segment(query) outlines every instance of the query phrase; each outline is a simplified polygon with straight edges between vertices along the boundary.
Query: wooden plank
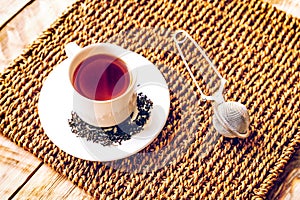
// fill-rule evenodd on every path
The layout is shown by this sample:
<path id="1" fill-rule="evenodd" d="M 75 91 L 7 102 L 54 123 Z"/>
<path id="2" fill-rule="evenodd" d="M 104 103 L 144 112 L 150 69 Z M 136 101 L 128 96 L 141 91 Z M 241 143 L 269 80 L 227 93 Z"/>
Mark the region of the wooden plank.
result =
<path id="1" fill-rule="evenodd" d="M 66 199 L 68 200 L 81 199 L 89 200 L 94 199 L 90 195 L 86 194 L 83 190 L 78 187 L 74 185 L 68 180 L 64 177 L 60 175 L 53 170 L 49 166 L 43 165 L 30 179 L 15 196 L 14 199 L 21 199 L 25 197 L 29 199 Z"/>
<path id="2" fill-rule="evenodd" d="M 71 5 L 76 1 L 74 0 L 66 0 L 62 1 L 58 0 L 38 0 L 40 1 L 35 1 L 29 5 L 24 9 L 5 26 L 0 32 L 0 73 L 8 66 L 9 62 L 18 56 L 26 46 L 33 42 L 38 36 L 56 20 L 67 7 Z M 10 11 L 11 7 L 1 2 L 0 9 L 12 13 L 12 11 Z M 1 19 L 4 14 L 0 14 Z M 12 0 L 8 0 L 9 3 Z"/>
<path id="3" fill-rule="evenodd" d="M 1 1 L 0 12 L 0 27 L 1 27 L 17 13 L 32 0 L 4 0 L 6 1 Z"/>
<path id="4" fill-rule="evenodd" d="M 0 185 L 0 195 L 1 199 L 8 199 L 28 178 L 36 168 L 40 165 L 41 161 L 30 153 L 24 150 L 16 145 L 6 138 L 0 134 L 0 180 L 1 178 Z"/>

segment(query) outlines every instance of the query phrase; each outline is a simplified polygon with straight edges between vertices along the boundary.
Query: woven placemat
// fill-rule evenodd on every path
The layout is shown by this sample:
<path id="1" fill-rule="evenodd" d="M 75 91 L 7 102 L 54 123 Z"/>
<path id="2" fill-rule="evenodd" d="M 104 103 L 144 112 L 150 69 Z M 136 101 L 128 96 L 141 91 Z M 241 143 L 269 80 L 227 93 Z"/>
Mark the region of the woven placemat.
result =
<path id="1" fill-rule="evenodd" d="M 16 59 L 12 62 L 7 70 L 1 75 L 0 96 L 1 114 L 0 132 L 20 146 L 31 152 L 93 196 L 102 199 L 137 198 L 142 199 L 165 198 L 236 199 L 265 198 L 272 186 L 299 144 L 300 103 L 300 21 L 266 4 L 256 0 L 244 1 L 184 1 L 180 3 L 176 1 L 151 0 L 137 1 L 86 1 L 77 2 Z M 219 71 L 228 81 L 226 87 L 225 98 L 232 101 L 239 101 L 248 107 L 251 118 L 250 130 L 252 135 L 246 139 L 228 139 L 218 135 L 211 125 L 211 110 L 210 102 L 198 102 L 196 88 L 191 86 L 192 80 L 184 69 L 184 64 L 175 52 L 162 48 L 138 48 L 144 46 L 137 42 L 125 43 L 118 39 L 113 42 L 137 52 L 156 64 L 165 77 L 170 88 L 171 106 L 169 117 L 165 127 L 153 143 L 136 156 L 113 163 L 92 162 L 79 159 L 65 153 L 48 139 L 40 124 L 37 106 L 40 91 L 47 77 L 54 67 L 65 59 L 64 44 L 74 41 L 81 46 L 99 42 L 106 42 L 120 32 L 145 27 L 158 27 L 171 30 L 184 29 L 207 51 L 209 57 L 213 58 Z M 149 166 L 162 157 L 170 157 L 170 163 L 165 162 L 163 166 Z M 171 147 L 180 146 L 180 152 L 174 155 Z M 135 165 L 139 166 L 131 170 L 127 170 Z M 152 44 L 156 44 L 154 40 L 147 41 Z M 148 170 L 141 170 L 145 165 Z M 144 159 L 145 154 L 151 155 Z M 126 165 L 126 170 L 120 169 Z"/>

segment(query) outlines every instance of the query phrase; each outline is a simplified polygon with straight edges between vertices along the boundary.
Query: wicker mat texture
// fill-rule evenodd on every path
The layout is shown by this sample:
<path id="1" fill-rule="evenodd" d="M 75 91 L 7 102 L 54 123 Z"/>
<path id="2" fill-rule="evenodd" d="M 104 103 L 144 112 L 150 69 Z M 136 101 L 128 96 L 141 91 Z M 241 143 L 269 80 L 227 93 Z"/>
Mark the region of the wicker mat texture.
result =
<path id="1" fill-rule="evenodd" d="M 300 142 L 299 126 L 300 122 L 300 21 L 272 7 L 268 4 L 256 0 L 244 1 L 231 0 L 199 1 L 168 1 L 158 0 L 126 1 L 112 1 L 82 0 L 73 5 L 21 55 L 12 62 L 9 67 L 1 76 L 0 89 L 1 121 L 0 132 L 17 144 L 32 153 L 94 197 L 104 199 L 151 199 L 155 198 L 210 199 L 240 199 L 265 198 Z M 155 64 L 164 75 L 169 85 L 171 98 L 171 108 L 167 123 L 158 137 L 148 147 L 138 154 L 114 163 L 92 162 L 76 158 L 64 152 L 49 140 L 40 123 L 37 106 L 40 91 L 47 77 L 54 67 L 67 58 L 63 46 L 69 42 L 74 41 L 82 47 L 92 43 L 105 42 L 109 40 L 144 56 Z M 224 93 L 227 100 L 240 102 L 246 105 L 249 110 L 251 121 L 250 126 L 251 136 L 246 139 L 228 139 L 216 133 L 211 125 L 212 108 L 210 102 L 199 101 L 198 93 L 178 54 L 165 46 L 158 48 L 142 48 L 145 43 L 159 47 L 160 43 L 155 43 L 155 38 L 138 41 L 125 42 L 120 39 L 112 40 L 113 36 L 123 31 L 150 27 L 171 30 L 184 29 L 205 49 L 216 65 L 221 74 L 228 80 Z M 163 158 L 168 158 L 168 162 L 162 162 Z M 197 69 L 193 69 L 198 79 Z M 159 162 L 164 165 L 155 165 Z"/>

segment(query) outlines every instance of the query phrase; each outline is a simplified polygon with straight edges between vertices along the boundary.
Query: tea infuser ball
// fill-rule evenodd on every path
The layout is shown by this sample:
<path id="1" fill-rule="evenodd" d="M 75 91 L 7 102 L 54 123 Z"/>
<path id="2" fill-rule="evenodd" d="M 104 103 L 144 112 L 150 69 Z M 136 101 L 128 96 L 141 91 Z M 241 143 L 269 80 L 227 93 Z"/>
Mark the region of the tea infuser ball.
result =
<path id="1" fill-rule="evenodd" d="M 223 103 L 216 105 L 214 105 L 213 124 L 216 130 L 221 134 L 227 137 L 233 138 L 234 137 L 245 138 L 249 136 L 248 127 L 249 129 L 250 119 L 249 114 L 247 110 L 246 106 L 238 102 L 223 102 Z"/>
<path id="2" fill-rule="evenodd" d="M 219 133 L 226 137 L 233 138 L 237 137 L 240 138 L 245 138 L 249 136 L 250 132 L 248 131 L 250 123 L 250 117 L 246 106 L 238 102 L 226 102 L 224 99 L 222 92 L 223 92 L 226 81 L 220 74 L 217 70 L 212 62 L 207 56 L 200 46 L 193 40 L 189 34 L 182 30 L 179 30 L 174 35 L 174 40 L 177 48 L 192 79 L 200 93 L 202 98 L 206 100 L 211 100 L 213 105 L 214 113 L 212 119 L 215 130 Z M 190 68 L 180 47 L 180 45 L 187 40 L 189 39 L 208 63 L 220 80 L 220 85 L 217 91 L 213 95 L 209 96 L 205 95 L 202 91 Z M 178 34 L 185 34 L 182 36 L 178 37 Z"/>

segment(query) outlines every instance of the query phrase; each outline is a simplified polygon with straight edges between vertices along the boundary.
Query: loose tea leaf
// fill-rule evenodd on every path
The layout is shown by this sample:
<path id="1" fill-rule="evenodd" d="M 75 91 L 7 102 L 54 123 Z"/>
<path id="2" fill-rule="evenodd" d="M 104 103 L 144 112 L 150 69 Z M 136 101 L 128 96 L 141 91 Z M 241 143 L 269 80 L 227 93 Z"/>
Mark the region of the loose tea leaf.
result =
<path id="1" fill-rule="evenodd" d="M 137 96 L 137 108 L 138 112 L 136 116 L 132 115 L 123 122 L 115 126 L 109 127 L 96 127 L 85 122 L 78 116 L 76 112 L 72 111 L 71 115 L 71 119 L 68 120 L 72 132 L 78 137 L 84 138 L 95 143 L 98 143 L 104 146 L 116 145 L 118 144 L 120 145 L 123 141 L 131 139 L 131 136 L 138 133 L 142 131 L 144 126 L 149 119 L 151 112 L 152 107 L 153 109 L 153 102 L 145 95 L 140 92 Z"/>

